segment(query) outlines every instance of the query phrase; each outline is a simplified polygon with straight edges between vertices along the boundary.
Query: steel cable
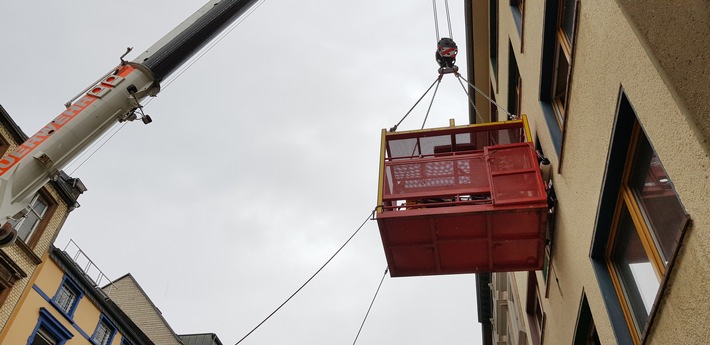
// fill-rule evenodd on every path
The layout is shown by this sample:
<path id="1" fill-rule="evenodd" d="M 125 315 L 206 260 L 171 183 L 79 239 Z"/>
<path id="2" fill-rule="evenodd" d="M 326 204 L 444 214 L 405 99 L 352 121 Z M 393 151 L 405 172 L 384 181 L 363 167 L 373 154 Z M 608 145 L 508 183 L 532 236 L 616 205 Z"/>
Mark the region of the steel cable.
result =
<path id="1" fill-rule="evenodd" d="M 438 24 L 438 18 L 436 4 L 436 0 L 432 0 L 433 8 L 433 12 L 435 28 L 436 38 L 437 43 L 440 39 Z"/>
<path id="2" fill-rule="evenodd" d="M 474 85 L 459 74 L 457 72 L 457 78 L 459 78 L 464 81 L 477 92 L 483 96 L 485 98 L 491 103 L 495 105 L 498 109 L 502 110 L 510 117 L 517 117 L 517 115 L 511 113 L 501 106 L 482 91 L 479 89 Z"/>
<path id="3" fill-rule="evenodd" d="M 330 263 L 335 257 L 352 239 L 372 217 L 376 211 L 376 207 L 374 210 L 369 213 L 367 218 L 363 222 L 357 229 L 345 242 L 328 260 L 289 297 L 264 319 L 238 341 L 235 345 L 239 344 L 243 341 L 255 331 L 269 319 L 294 297 Z"/>
<path id="4" fill-rule="evenodd" d="M 397 124 L 390 128 L 390 132 L 392 132 L 396 131 L 398 127 L 403 121 L 412 111 L 426 95 L 437 82 L 440 82 L 442 76 L 440 74 L 437 78 L 424 93 L 415 103 Z"/>
<path id="5" fill-rule="evenodd" d="M 381 279 L 376 291 L 370 304 L 363 320 L 355 338 L 353 342 L 353 345 L 355 345 L 366 321 L 377 297 L 384 280 L 388 272 L 388 267 L 387 267 L 384 272 Z"/>
<path id="6" fill-rule="evenodd" d="M 423 130 L 424 128 L 431 109 L 439 87 L 441 80 L 441 78 L 440 78 L 438 79 L 437 80 L 436 87 L 434 91 L 428 108 L 421 128 Z"/>
<path id="7" fill-rule="evenodd" d="M 446 17 L 447 19 L 449 34 L 449 38 L 454 39 L 452 29 L 449 10 L 448 0 L 445 0 Z"/>

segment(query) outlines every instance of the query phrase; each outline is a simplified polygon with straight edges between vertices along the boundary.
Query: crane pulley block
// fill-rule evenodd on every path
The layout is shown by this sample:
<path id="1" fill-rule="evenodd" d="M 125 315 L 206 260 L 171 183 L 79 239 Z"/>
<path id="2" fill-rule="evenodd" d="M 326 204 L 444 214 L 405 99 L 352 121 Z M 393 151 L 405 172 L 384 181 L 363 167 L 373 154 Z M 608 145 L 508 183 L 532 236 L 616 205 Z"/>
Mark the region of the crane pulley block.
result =
<path id="1" fill-rule="evenodd" d="M 458 67 L 455 66 L 456 58 L 458 52 L 458 48 L 456 44 L 453 39 L 444 37 L 440 39 L 437 44 L 437 47 L 435 55 L 436 60 L 440 67 L 439 72 L 441 74 L 450 73 L 454 73 L 458 71 Z"/>

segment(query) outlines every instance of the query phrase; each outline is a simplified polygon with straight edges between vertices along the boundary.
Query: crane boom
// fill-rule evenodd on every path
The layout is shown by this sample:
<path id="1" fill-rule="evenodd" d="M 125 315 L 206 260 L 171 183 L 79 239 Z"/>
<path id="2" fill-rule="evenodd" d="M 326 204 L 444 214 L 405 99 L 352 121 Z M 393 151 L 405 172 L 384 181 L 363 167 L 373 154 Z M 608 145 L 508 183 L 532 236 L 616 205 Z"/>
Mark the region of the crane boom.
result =
<path id="1" fill-rule="evenodd" d="M 6 154 L 0 161 L 0 247 L 12 244 L 16 236 L 13 226 L 26 213 L 33 196 L 62 169 L 117 122 L 130 121 L 140 118 L 146 123 L 150 122 L 149 118 L 135 112 L 141 108 L 141 101 L 147 97 L 157 95 L 160 90 L 160 83 L 250 8 L 258 0 L 211 0 L 131 62 L 123 61 L 75 100 L 59 115 L 14 150 Z"/>

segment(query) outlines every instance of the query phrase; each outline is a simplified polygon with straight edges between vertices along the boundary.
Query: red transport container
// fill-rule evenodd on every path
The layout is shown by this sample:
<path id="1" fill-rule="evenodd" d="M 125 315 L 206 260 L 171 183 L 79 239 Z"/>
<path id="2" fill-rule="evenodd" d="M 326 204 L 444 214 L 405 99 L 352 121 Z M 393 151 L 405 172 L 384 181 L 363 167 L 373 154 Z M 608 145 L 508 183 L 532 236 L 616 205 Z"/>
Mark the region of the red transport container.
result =
<path id="1" fill-rule="evenodd" d="M 525 115 L 520 120 L 402 132 L 382 132 L 382 138 L 378 201 L 376 216 L 391 276 L 408 276 L 534 270 L 542 269 L 545 240 L 546 217 L 548 209 L 545 189 Z"/>

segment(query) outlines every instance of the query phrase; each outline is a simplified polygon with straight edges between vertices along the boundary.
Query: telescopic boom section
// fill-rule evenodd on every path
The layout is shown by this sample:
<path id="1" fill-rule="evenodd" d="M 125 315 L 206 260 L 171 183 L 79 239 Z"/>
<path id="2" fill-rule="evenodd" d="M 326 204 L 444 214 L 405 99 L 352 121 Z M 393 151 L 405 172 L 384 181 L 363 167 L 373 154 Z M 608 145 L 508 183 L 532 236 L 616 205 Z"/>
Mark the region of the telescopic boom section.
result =
<path id="1" fill-rule="evenodd" d="M 30 202 L 39 189 L 90 145 L 97 140 L 117 122 L 130 121 L 139 118 L 135 112 L 141 107 L 141 101 L 147 97 L 157 95 L 160 89 L 160 83 L 250 8 L 258 0 L 211 0 L 132 62 L 123 62 L 92 86 L 81 96 L 43 128 L 0 160 L 0 247 L 12 244 L 16 236 L 14 226 L 27 212 Z"/>
<path id="2" fill-rule="evenodd" d="M 134 62 L 142 64 L 149 68 L 157 82 L 161 81 L 172 73 L 204 46 L 251 7 L 258 0 L 214 0 L 209 2 L 138 57 Z"/>

